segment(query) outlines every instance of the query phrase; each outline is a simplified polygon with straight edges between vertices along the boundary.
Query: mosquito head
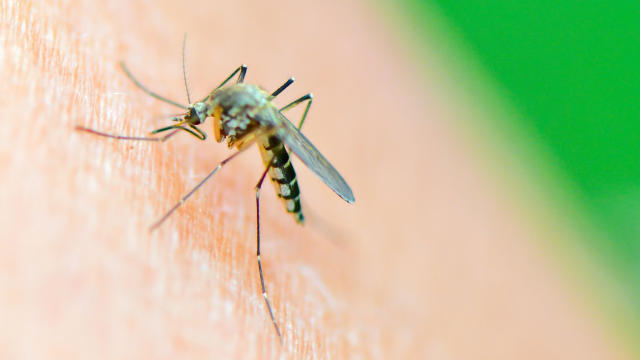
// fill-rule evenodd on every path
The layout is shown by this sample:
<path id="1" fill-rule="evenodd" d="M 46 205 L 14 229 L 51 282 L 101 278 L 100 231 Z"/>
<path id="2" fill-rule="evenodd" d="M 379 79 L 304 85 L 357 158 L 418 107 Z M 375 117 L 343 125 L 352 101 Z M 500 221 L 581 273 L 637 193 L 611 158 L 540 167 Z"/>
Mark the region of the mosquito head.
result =
<path id="1" fill-rule="evenodd" d="M 184 115 L 184 120 L 192 125 L 198 125 L 204 122 L 207 116 L 208 107 L 205 102 L 197 102 L 197 103 L 189 105 L 185 114 Z"/>

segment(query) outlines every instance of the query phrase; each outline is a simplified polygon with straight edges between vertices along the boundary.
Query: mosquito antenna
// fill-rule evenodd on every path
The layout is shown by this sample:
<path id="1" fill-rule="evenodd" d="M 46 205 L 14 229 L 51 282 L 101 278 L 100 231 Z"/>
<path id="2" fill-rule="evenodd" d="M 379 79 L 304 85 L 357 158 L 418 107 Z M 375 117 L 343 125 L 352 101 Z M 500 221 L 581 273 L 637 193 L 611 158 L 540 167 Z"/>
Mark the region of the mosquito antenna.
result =
<path id="1" fill-rule="evenodd" d="M 188 100 L 188 103 L 191 104 L 189 88 L 188 86 L 186 72 L 185 59 L 186 45 L 187 33 L 185 33 L 184 36 L 183 42 L 182 57 L 183 77 L 186 91 Z"/>

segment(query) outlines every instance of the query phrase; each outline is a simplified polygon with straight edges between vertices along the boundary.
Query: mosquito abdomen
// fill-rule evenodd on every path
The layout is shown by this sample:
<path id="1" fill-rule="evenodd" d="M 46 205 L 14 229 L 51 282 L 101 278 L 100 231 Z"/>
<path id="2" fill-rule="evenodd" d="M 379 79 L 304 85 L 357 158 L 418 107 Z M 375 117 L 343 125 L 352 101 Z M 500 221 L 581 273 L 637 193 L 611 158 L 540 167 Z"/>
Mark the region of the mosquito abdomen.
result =
<path id="1" fill-rule="evenodd" d="M 281 140 L 275 136 L 270 136 L 259 143 L 260 150 L 265 166 L 270 163 L 269 176 L 275 188 L 277 196 L 283 201 L 286 210 L 294 216 L 297 223 L 304 223 L 304 218 L 301 207 L 300 196 L 300 192 L 295 171 L 293 167 L 288 153 Z"/>

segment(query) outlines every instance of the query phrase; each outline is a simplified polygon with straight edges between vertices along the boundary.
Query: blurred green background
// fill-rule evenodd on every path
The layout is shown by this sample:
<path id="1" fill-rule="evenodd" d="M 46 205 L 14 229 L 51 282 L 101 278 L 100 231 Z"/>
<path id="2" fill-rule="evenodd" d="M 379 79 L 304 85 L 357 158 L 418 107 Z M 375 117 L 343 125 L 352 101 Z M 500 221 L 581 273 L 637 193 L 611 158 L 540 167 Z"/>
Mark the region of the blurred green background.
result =
<path id="1" fill-rule="evenodd" d="M 520 143 L 528 149 L 519 149 L 524 152 L 543 152 L 552 169 L 558 189 L 549 190 L 549 194 L 559 192 L 565 194 L 554 201 L 568 201 L 572 204 L 558 204 L 559 208 L 570 207 L 575 210 L 573 225 L 588 224 L 584 229 L 576 229 L 580 237 L 578 247 L 586 248 L 592 259 L 590 266 L 595 273 L 604 273 L 603 278 L 614 280 L 623 291 L 620 299 L 606 299 L 609 294 L 600 294 L 610 308 L 606 310 L 613 320 L 614 326 L 636 339 L 631 333 L 640 326 L 640 195 L 640 1 L 528 1 L 478 0 L 456 1 L 432 0 L 404 0 L 404 11 L 411 20 L 411 30 L 432 38 L 439 35 L 454 40 L 463 49 L 459 54 L 470 57 L 461 61 L 475 67 L 494 83 L 486 86 L 497 92 L 497 96 L 514 108 L 518 115 L 514 127 L 522 131 L 513 133 L 524 141 L 512 140 L 507 146 Z M 489 127 L 500 128 L 499 119 Z M 533 176 L 541 169 L 531 168 Z M 624 303 L 624 311 L 615 307 Z"/>

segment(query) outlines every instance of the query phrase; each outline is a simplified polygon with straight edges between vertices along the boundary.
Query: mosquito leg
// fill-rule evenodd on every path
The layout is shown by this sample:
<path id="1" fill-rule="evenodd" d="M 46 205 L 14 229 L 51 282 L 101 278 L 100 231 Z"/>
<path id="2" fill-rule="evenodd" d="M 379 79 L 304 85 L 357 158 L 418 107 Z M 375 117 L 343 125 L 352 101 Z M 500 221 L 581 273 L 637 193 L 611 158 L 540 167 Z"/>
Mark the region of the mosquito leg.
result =
<path id="1" fill-rule="evenodd" d="M 185 195 L 181 198 L 179 202 L 174 205 L 171 209 L 156 222 L 150 226 L 149 231 L 153 231 L 157 228 L 190 197 L 207 181 L 219 170 L 236 156 L 243 151 L 238 151 L 219 163 L 216 168 L 215 168 L 199 183 Z"/>
<path id="2" fill-rule="evenodd" d="M 305 101 L 309 101 L 308 102 L 305 109 L 300 121 L 298 128 L 299 129 L 301 128 L 305 120 L 313 100 L 313 94 L 309 93 L 296 100 L 285 106 L 280 109 L 280 113 L 288 110 L 296 106 Z"/>
<path id="3" fill-rule="evenodd" d="M 247 66 L 243 64 L 235 70 L 219 85 L 212 91 L 202 100 L 203 102 L 210 98 L 216 91 L 222 87 L 230 80 L 239 72 L 241 73 L 238 76 L 237 83 L 243 83 L 247 70 Z"/>
<path id="4" fill-rule="evenodd" d="M 292 77 L 291 77 L 281 86 L 276 90 L 269 96 L 269 100 L 273 99 L 274 98 L 283 91 L 296 80 Z"/>
<path id="5" fill-rule="evenodd" d="M 151 132 L 154 135 L 168 130 L 175 129 L 183 130 L 193 136 L 202 141 L 206 139 L 206 133 L 205 133 L 201 130 L 195 126 L 191 124 L 189 124 L 189 129 L 181 125 L 185 122 L 181 122 L 180 124 L 174 125 L 169 126 L 158 129 Z"/>
<path id="6" fill-rule="evenodd" d="M 189 124 L 189 127 L 199 134 L 200 135 L 195 135 L 197 138 L 204 141 L 207 137 L 206 133 L 200 129 L 196 126 Z"/>
<path id="7" fill-rule="evenodd" d="M 148 141 L 163 142 L 167 140 L 183 128 L 175 128 L 175 130 L 163 136 L 159 137 L 141 137 L 129 136 L 115 135 L 99 131 L 85 127 L 81 126 L 76 126 L 75 129 L 79 131 L 82 131 L 105 137 L 121 140 L 133 140 Z"/>
<path id="8" fill-rule="evenodd" d="M 120 65 L 127 76 L 135 85 L 146 93 L 155 98 L 159 100 L 181 108 L 186 109 L 188 108 L 186 106 L 179 103 L 166 98 L 156 93 L 149 90 L 143 85 L 133 76 L 124 63 L 121 60 Z"/>
<path id="9" fill-rule="evenodd" d="M 268 171 L 271 165 L 270 163 L 263 173 L 255 187 L 256 193 L 256 203 L 257 244 L 257 259 L 262 292 L 263 297 L 265 301 L 268 311 L 277 334 L 281 344 L 283 344 L 282 336 L 278 325 L 275 319 L 274 312 L 268 297 L 265 286 L 262 264 L 261 260 L 260 245 L 260 192 L 263 182 Z"/>
<path id="10" fill-rule="evenodd" d="M 244 81 L 245 76 L 247 71 L 247 67 L 243 64 L 240 68 L 240 73 L 237 80 L 237 83 L 243 83 Z"/>
<path id="11" fill-rule="evenodd" d="M 238 77 L 237 83 L 242 83 L 244 80 L 245 75 L 246 75 L 247 68 L 248 67 L 243 64 L 235 70 L 217 87 L 215 89 L 212 93 L 224 86 L 230 79 L 232 79 L 239 71 L 240 73 Z"/>

